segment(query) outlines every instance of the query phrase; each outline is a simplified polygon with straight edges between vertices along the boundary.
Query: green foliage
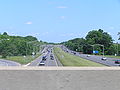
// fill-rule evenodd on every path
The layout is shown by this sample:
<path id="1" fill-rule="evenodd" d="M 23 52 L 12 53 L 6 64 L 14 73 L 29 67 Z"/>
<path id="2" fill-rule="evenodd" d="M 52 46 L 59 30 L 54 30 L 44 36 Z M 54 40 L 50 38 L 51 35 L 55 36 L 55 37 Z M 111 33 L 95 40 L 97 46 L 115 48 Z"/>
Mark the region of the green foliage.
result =
<path id="1" fill-rule="evenodd" d="M 7 32 L 4 32 L 3 35 L 8 35 Z"/>
<path id="2" fill-rule="evenodd" d="M 111 47 L 112 43 L 113 45 L 113 40 L 111 36 L 106 32 L 102 31 L 104 30 L 98 29 L 100 30 L 96 30 L 90 31 L 86 37 L 86 40 L 88 44 L 93 45 L 97 44 L 104 45 L 105 49 L 105 54 L 111 54 L 109 50 L 111 50 L 108 48 L 114 49 L 112 48 Z M 99 49 L 95 48 L 96 51 L 97 49 L 100 53 L 103 51 L 100 51 L 104 48 L 100 46 L 99 45 L 100 48 Z"/>
<path id="3" fill-rule="evenodd" d="M 26 36 L 25 39 L 29 41 L 33 41 L 37 40 L 37 38 L 32 36 Z"/>
<path id="4" fill-rule="evenodd" d="M 58 59 L 59 59 L 63 66 L 74 66 L 87 67 L 92 67 L 90 66 L 99 67 L 104 66 L 104 65 L 93 62 L 89 60 L 84 59 L 77 56 L 72 55 L 63 51 L 62 50 L 61 48 L 57 47 L 55 47 L 54 50 L 54 52 Z"/>
<path id="5" fill-rule="evenodd" d="M 77 39 L 70 40 L 67 42 L 65 42 L 65 45 L 72 50 L 82 52 L 83 51 L 83 47 L 85 44 L 85 39 L 81 38 L 75 38 Z"/>
<path id="6" fill-rule="evenodd" d="M 103 46 L 100 45 L 104 45 L 105 50 L 105 54 L 113 55 L 118 50 L 116 50 L 114 45 L 113 44 L 113 40 L 111 36 L 112 35 L 110 35 L 106 32 L 105 32 L 101 29 L 97 30 L 93 30 L 89 32 L 88 33 L 86 37 L 84 38 L 86 39 L 82 38 L 77 38 L 72 40 L 66 41 L 68 42 L 64 42 L 62 43 L 70 49 L 75 51 L 82 52 L 86 54 L 92 54 L 93 52 L 93 46 L 91 45 L 94 45 L 94 50 L 99 51 L 99 54 L 103 54 Z"/>
<path id="7" fill-rule="evenodd" d="M 41 45 L 42 41 L 41 42 L 37 41 L 37 38 L 30 36 L 25 37 L 17 36 L 11 36 L 4 34 L 5 35 L 0 35 L 0 56 L 1 54 L 3 58 L 6 58 L 8 56 L 18 56 L 27 55 L 31 55 L 34 50 L 35 53 L 39 51 L 40 48 L 38 47 Z"/>
<path id="8" fill-rule="evenodd" d="M 119 37 L 118 40 L 120 40 L 120 32 L 118 32 Z"/>

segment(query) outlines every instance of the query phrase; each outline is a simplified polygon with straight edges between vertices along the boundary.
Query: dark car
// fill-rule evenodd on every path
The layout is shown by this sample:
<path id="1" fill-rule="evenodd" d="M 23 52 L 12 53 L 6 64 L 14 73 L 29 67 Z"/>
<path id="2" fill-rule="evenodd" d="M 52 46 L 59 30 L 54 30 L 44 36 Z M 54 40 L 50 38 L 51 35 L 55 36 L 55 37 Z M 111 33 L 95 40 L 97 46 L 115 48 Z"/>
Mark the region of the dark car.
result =
<path id="1" fill-rule="evenodd" d="M 51 58 L 50 56 L 51 60 L 55 60 L 54 59 L 53 55 Z"/>
<path id="2" fill-rule="evenodd" d="M 45 61 L 47 58 L 47 56 L 43 56 L 42 59 L 43 60 Z"/>
<path id="3" fill-rule="evenodd" d="M 76 52 L 73 52 L 74 55 L 76 55 Z"/>
<path id="4" fill-rule="evenodd" d="M 52 54 L 50 56 L 51 61 L 52 60 L 54 60 L 54 58 Z"/>
<path id="5" fill-rule="evenodd" d="M 120 64 L 120 60 L 115 60 L 115 64 Z"/>
<path id="6" fill-rule="evenodd" d="M 54 56 L 52 55 L 54 54 L 50 54 L 50 57 Z"/>

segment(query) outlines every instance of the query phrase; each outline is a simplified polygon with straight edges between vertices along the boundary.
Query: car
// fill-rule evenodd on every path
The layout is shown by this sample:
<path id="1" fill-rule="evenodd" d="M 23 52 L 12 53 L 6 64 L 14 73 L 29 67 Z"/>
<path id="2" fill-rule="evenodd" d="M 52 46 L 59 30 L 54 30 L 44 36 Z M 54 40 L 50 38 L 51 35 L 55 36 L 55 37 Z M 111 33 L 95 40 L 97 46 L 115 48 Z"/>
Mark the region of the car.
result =
<path id="1" fill-rule="evenodd" d="M 74 55 L 76 55 L 76 52 L 73 52 Z"/>
<path id="2" fill-rule="evenodd" d="M 39 66 L 45 66 L 45 62 L 42 60 L 39 64 Z"/>
<path id="3" fill-rule="evenodd" d="M 43 60 L 45 61 L 47 58 L 47 56 L 43 56 L 42 59 Z"/>
<path id="4" fill-rule="evenodd" d="M 115 60 L 115 64 L 120 64 L 120 60 Z"/>
<path id="5" fill-rule="evenodd" d="M 87 55 L 87 57 L 90 57 L 92 55 Z"/>
<path id="6" fill-rule="evenodd" d="M 50 57 L 53 57 L 53 54 L 50 54 Z"/>
<path id="7" fill-rule="evenodd" d="M 53 54 L 51 54 L 50 57 L 51 60 L 54 60 Z"/>
<path id="8" fill-rule="evenodd" d="M 105 57 L 104 57 L 100 60 L 104 60 L 104 61 L 108 59 Z"/>
<path id="9" fill-rule="evenodd" d="M 52 60 L 54 60 L 54 57 L 49 58 Z"/>

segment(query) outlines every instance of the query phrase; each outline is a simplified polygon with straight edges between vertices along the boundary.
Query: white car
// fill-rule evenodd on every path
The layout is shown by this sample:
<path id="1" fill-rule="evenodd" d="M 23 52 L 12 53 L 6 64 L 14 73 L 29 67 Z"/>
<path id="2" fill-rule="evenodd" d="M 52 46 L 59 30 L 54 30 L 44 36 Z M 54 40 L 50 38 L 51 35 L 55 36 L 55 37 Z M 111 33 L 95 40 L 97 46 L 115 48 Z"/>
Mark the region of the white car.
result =
<path id="1" fill-rule="evenodd" d="M 92 55 L 87 55 L 87 57 L 90 57 Z"/>
<path id="2" fill-rule="evenodd" d="M 39 66 L 44 66 L 45 64 L 46 63 L 42 60 L 39 64 Z"/>
<path id="3" fill-rule="evenodd" d="M 100 60 L 108 60 L 106 59 L 108 58 L 104 57 Z"/>

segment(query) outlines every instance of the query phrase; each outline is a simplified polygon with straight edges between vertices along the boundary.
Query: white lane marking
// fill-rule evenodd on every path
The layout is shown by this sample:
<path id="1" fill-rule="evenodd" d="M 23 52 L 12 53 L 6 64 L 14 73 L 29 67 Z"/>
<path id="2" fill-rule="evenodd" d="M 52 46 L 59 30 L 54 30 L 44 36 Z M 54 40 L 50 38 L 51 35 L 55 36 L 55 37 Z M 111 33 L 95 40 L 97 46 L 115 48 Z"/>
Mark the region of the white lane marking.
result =
<path id="1" fill-rule="evenodd" d="M 25 67 L 30 65 L 32 63 L 27 63 L 29 64 L 23 65 Z"/>
<path id="2" fill-rule="evenodd" d="M 48 55 L 47 58 L 46 62 L 46 66 L 50 66 L 48 64 L 50 59 L 50 55 Z"/>

